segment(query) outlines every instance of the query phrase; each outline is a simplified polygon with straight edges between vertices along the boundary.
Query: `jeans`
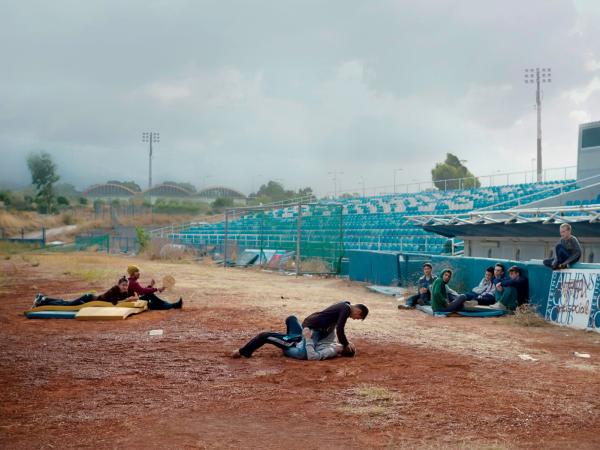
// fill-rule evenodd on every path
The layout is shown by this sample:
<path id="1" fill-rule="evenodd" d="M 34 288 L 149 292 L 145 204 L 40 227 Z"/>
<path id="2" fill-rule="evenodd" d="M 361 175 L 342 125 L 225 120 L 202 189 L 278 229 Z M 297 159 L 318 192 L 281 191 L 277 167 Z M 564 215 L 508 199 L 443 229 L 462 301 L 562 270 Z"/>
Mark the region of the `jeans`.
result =
<path id="1" fill-rule="evenodd" d="M 173 308 L 174 304 L 165 301 L 161 299 L 153 293 L 145 294 L 139 297 L 142 300 L 148 301 L 148 309 L 155 310 L 165 310 Z"/>
<path id="2" fill-rule="evenodd" d="M 96 298 L 95 294 L 88 293 L 76 299 L 69 301 L 54 298 L 44 297 L 44 301 L 42 302 L 41 306 L 78 306 L 95 300 Z"/>
<path id="3" fill-rule="evenodd" d="M 548 267 L 555 269 L 559 265 L 563 263 L 571 256 L 568 251 L 563 245 L 559 243 L 555 247 L 555 254 L 554 258 L 543 259 L 543 264 Z"/>
<path id="4" fill-rule="evenodd" d="M 448 297 L 449 303 L 447 307 L 443 309 L 439 310 L 439 312 L 454 312 L 462 309 L 463 305 L 466 300 L 466 295 L 455 295 L 451 293 L 448 293 Z"/>
<path id="5" fill-rule="evenodd" d="M 493 294 L 482 294 L 480 295 L 472 291 L 469 292 L 464 294 L 463 294 L 466 300 L 477 300 L 478 304 L 481 305 L 491 305 L 495 303 L 495 298 Z"/>
<path id="6" fill-rule="evenodd" d="M 406 305 L 409 306 L 413 307 L 417 304 L 425 305 L 429 305 L 430 303 L 430 295 L 429 291 L 426 293 L 420 293 L 410 296 L 406 301 Z"/>
<path id="7" fill-rule="evenodd" d="M 245 357 L 250 358 L 254 352 L 266 344 L 271 344 L 285 351 L 295 349 L 297 350 L 288 356 L 300 359 L 306 359 L 306 352 L 304 348 L 303 341 L 300 345 L 301 349 L 296 348 L 296 344 L 302 340 L 302 327 L 298 319 L 294 316 L 289 316 L 286 320 L 286 333 L 272 332 L 264 332 L 260 333 L 249 341 L 245 346 L 239 349 L 239 353 Z M 304 354 L 304 358 L 301 358 L 302 354 Z"/>

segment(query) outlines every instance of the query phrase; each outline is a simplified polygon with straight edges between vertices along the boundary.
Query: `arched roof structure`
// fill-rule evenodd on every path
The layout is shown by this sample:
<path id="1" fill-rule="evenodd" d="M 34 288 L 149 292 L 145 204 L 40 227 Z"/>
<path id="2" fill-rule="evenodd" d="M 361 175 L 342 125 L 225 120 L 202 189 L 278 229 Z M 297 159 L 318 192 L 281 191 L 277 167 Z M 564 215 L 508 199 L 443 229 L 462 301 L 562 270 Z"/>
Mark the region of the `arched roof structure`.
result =
<path id="1" fill-rule="evenodd" d="M 102 184 L 93 185 L 83 192 L 83 195 L 89 197 L 132 197 L 140 193 L 128 187 L 119 184 L 107 183 Z"/>
<path id="2" fill-rule="evenodd" d="M 242 193 L 234 189 L 221 186 L 212 186 L 204 189 L 198 192 L 198 197 L 205 198 L 227 198 L 240 199 L 244 199 L 247 197 Z"/>
<path id="3" fill-rule="evenodd" d="M 164 183 L 159 185 L 154 186 L 144 191 L 143 194 L 158 197 L 189 197 L 194 195 L 194 192 L 188 190 L 180 186 L 169 184 Z"/>

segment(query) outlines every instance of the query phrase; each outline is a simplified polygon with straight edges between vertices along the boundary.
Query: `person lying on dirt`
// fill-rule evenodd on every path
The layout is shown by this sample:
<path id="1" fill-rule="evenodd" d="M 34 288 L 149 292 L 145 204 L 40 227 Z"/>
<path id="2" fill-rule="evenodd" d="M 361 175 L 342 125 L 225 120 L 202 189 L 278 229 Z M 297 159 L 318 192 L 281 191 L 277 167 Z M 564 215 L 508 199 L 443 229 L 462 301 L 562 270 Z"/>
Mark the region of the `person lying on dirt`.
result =
<path id="1" fill-rule="evenodd" d="M 363 304 L 352 304 L 347 301 L 342 301 L 330 306 L 322 311 L 314 313 L 305 318 L 302 324 L 302 328 L 309 328 L 313 333 L 312 339 L 317 343 L 321 340 L 326 338 L 335 330 L 338 341 L 344 348 L 355 352 L 355 347 L 347 338 L 345 334 L 345 325 L 348 318 L 355 320 L 365 320 L 369 312 L 368 308 Z"/>
<path id="2" fill-rule="evenodd" d="M 431 307 L 434 312 L 454 312 L 462 309 L 466 298 L 464 295 L 457 295 L 455 291 L 451 290 L 447 285 L 452 277 L 452 271 L 446 268 L 434 282 L 431 288 Z"/>
<path id="3" fill-rule="evenodd" d="M 47 297 L 40 293 L 37 294 L 32 306 L 32 308 L 43 306 L 78 306 L 93 301 L 101 301 L 110 302 L 115 305 L 119 302 L 124 301 L 135 301 L 139 299 L 136 294 L 130 296 L 128 292 L 128 279 L 124 276 L 118 280 L 117 284 L 103 294 L 99 295 L 88 293 L 76 299 L 68 301 L 63 299 Z"/>
<path id="4" fill-rule="evenodd" d="M 127 272 L 129 276 L 128 283 L 129 281 L 128 291 L 130 295 L 139 294 L 140 299 L 148 301 L 148 308 L 155 310 L 178 309 L 182 309 L 182 297 L 176 303 L 169 303 L 159 298 L 155 293 L 164 291 L 165 287 L 156 288 L 154 279 L 151 280 L 150 284 L 146 287 L 142 287 L 138 281 L 140 274 L 140 270 L 138 266 L 134 265 L 129 265 L 127 268 Z"/>
<path id="5" fill-rule="evenodd" d="M 254 352 L 266 344 L 270 344 L 282 349 L 284 355 L 295 359 L 312 360 L 321 360 L 334 358 L 341 355 L 351 357 L 355 355 L 355 350 L 346 349 L 340 344 L 335 341 L 335 333 L 333 332 L 327 337 L 315 342 L 313 332 L 308 328 L 303 328 L 296 316 L 289 316 L 286 320 L 286 333 L 272 332 L 264 332 L 260 333 L 249 341 L 246 345 L 232 353 L 230 357 L 237 358 L 243 357 L 250 358 Z"/>

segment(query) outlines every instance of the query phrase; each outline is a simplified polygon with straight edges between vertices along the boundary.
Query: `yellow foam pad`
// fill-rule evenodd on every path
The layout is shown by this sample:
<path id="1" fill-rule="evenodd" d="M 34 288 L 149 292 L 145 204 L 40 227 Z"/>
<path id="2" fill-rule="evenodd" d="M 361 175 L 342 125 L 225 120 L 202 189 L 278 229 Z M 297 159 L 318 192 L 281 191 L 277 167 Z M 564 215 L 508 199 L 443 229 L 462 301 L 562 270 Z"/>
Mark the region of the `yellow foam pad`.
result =
<path id="1" fill-rule="evenodd" d="M 84 304 L 73 306 L 63 306 L 49 305 L 41 306 L 29 309 L 25 313 L 41 311 L 78 311 L 83 308 L 90 307 L 114 307 L 113 303 L 109 302 L 99 301 L 92 301 Z M 146 308 L 147 302 L 143 300 L 138 300 L 136 301 L 126 301 L 116 304 L 120 307 L 135 308 Z"/>
<path id="2" fill-rule="evenodd" d="M 89 308 L 84 308 L 80 309 L 75 318 L 78 320 L 124 320 L 130 315 L 143 312 L 145 308 L 110 307 L 103 308 L 91 307 Z"/>

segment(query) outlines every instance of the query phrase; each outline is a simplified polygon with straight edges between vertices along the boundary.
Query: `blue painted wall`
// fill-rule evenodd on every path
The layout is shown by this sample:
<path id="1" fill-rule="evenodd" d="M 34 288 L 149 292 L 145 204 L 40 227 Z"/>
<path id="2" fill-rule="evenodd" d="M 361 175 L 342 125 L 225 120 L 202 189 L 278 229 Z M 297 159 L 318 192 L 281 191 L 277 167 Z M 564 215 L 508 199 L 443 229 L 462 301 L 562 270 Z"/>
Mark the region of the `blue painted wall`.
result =
<path id="1" fill-rule="evenodd" d="M 539 261 L 517 261 L 482 258 L 442 256 L 430 256 L 389 252 L 363 251 L 348 251 L 346 255 L 349 259 L 349 276 L 351 280 L 372 282 L 373 284 L 411 286 L 416 285 L 417 280 L 422 274 L 422 264 L 426 261 L 431 262 L 434 268 L 434 273 L 439 274 L 443 269 L 448 268 L 452 269 L 454 274 L 449 286 L 459 292 L 464 292 L 470 290 L 479 283 L 484 274 L 486 268 L 500 262 L 505 265 L 506 269 L 513 265 L 519 266 L 529 279 L 530 293 L 530 303 L 537 305 L 539 314 L 545 314 L 552 271 L 547 268 Z M 573 267 L 583 269 L 600 269 L 600 264 L 590 264 L 578 263 Z"/>

